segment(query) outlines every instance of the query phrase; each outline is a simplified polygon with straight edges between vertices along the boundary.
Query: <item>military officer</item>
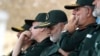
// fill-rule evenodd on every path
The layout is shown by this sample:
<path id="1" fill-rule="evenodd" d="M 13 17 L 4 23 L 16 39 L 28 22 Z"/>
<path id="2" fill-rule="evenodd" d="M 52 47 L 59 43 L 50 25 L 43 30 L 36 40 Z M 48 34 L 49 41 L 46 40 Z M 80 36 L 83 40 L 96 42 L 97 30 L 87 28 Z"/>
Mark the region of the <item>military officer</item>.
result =
<path id="1" fill-rule="evenodd" d="M 40 13 L 36 16 L 35 20 L 30 20 L 26 19 L 25 21 L 25 25 L 21 27 L 17 28 L 19 27 L 12 27 L 12 30 L 18 32 L 18 36 L 17 34 L 18 38 L 19 38 L 19 37 L 22 32 L 27 30 L 27 32 L 32 25 L 33 22 L 43 22 L 47 19 L 46 18 L 47 13 Z M 35 43 L 37 42 L 33 40 L 31 41 L 32 43 L 31 45 L 29 41 L 28 43 L 27 41 L 23 44 L 26 44 L 22 46 L 23 50 L 19 55 L 20 56 L 25 55 L 23 54 L 27 52 L 26 51 L 29 46 L 34 44 Z M 28 32 L 28 33 L 29 33 L 30 32 Z M 23 48 L 24 47 L 26 48 Z"/>
<path id="2" fill-rule="evenodd" d="M 52 51 L 49 55 L 54 56 L 52 55 L 56 56 L 55 55 L 60 53 L 63 55 L 70 55 L 67 53 L 71 53 L 70 52 L 75 50 L 75 49 L 79 47 L 79 46 L 82 41 L 83 39 L 84 41 L 84 39 L 89 32 L 90 31 L 94 29 L 95 29 L 95 27 L 96 23 L 95 18 L 92 14 L 93 9 L 93 5 L 92 4 L 93 0 L 88 0 L 90 1 L 86 0 L 77 0 L 76 3 L 77 4 L 71 5 L 66 5 L 65 8 L 68 9 L 73 9 L 73 13 L 72 11 L 73 16 L 74 16 L 72 20 L 66 24 L 62 34 L 61 37 L 60 41 L 58 42 L 60 49 L 58 49 L 56 53 L 54 50 L 54 54 Z M 64 53 L 63 54 L 61 50 L 60 52 L 61 49 L 64 51 L 66 52 Z"/>
<path id="3" fill-rule="evenodd" d="M 61 32 L 63 28 L 65 23 L 67 23 L 67 17 L 65 13 L 61 10 L 52 10 L 48 12 L 48 20 L 45 22 L 41 24 L 45 24 L 41 26 L 42 25 L 37 26 L 37 28 L 46 27 L 47 26 L 54 25 L 50 27 L 51 29 L 51 36 L 49 36 L 53 38 L 51 40 L 54 42 L 56 42 L 52 40 L 56 40 L 54 39 L 58 40 L 56 39 L 60 38 Z M 46 50 L 42 52 L 41 56 L 47 56 L 49 52 L 51 52 L 56 49 L 58 48 L 55 48 L 56 44 L 56 43 L 53 44 L 53 45 L 46 49 L 44 49 Z M 58 35 L 58 33 L 59 33 L 59 34 Z"/>
<path id="4" fill-rule="evenodd" d="M 91 34 L 96 34 L 96 33 L 91 33 L 94 32 L 94 30 L 96 30 L 96 26 L 98 29 L 97 24 L 95 24 L 94 25 L 90 23 L 97 23 L 95 22 L 95 17 L 93 17 L 92 12 L 93 11 L 93 8 L 94 6 L 92 5 L 93 0 L 89 0 L 89 1 L 88 0 L 77 0 L 77 2 L 76 2 L 77 4 L 76 5 L 70 6 L 67 5 L 67 6 L 64 7 L 68 9 L 72 9 L 72 8 L 75 8 L 74 11 L 75 13 L 78 13 L 80 11 L 81 12 L 83 7 L 84 8 L 85 7 L 86 8 L 87 7 L 87 9 L 90 9 L 87 11 L 85 10 L 86 13 L 87 13 L 87 14 L 85 14 L 85 16 L 84 15 L 81 15 L 84 16 L 87 19 L 84 19 L 84 20 L 87 20 L 87 21 L 84 21 L 87 22 L 88 21 L 88 24 L 86 25 L 88 27 L 85 30 L 87 30 L 87 31 L 83 32 L 83 35 L 82 35 L 84 37 L 84 39 L 81 39 L 82 38 L 78 39 L 79 40 L 81 39 L 81 42 L 79 42 L 79 45 L 77 46 L 77 42 L 74 42 L 74 41 L 77 41 L 74 39 L 72 43 L 76 44 L 76 48 L 74 49 L 74 51 L 71 52 L 68 54 L 68 56 L 90 56 L 88 52 L 87 49 L 91 48 L 92 44 L 91 44 L 93 41 L 94 38 L 91 38 L 92 36 Z M 92 41 L 91 42 L 89 41 L 87 42 L 87 40 L 86 39 L 92 39 Z M 91 14 L 89 16 L 86 16 L 87 14 Z M 80 36 L 82 34 L 78 35 L 78 37 L 82 37 Z M 75 45 L 71 45 L 75 47 Z M 87 13 L 88 12 L 90 11 L 90 13 Z M 85 23 L 82 25 L 87 24 Z M 75 11 L 75 9 L 78 9 Z M 88 20 L 90 18 L 90 20 Z M 92 22 L 90 22 L 92 20 Z M 77 35 L 78 33 L 76 34 Z M 68 41 L 69 42 L 70 40 Z M 82 7 L 80 8 L 80 7 Z M 77 11 L 77 10 L 79 10 Z M 84 35 L 84 34 L 86 34 Z M 82 14 L 82 13 L 81 13 Z M 78 14 L 77 14 L 78 15 Z M 83 20 L 83 19 L 82 20 Z M 90 24 L 90 25 L 89 24 Z M 70 32 L 70 31 L 69 31 Z M 87 31 L 88 31 L 88 32 Z M 81 32 L 82 33 L 82 32 Z M 77 38 L 76 39 L 77 39 Z M 90 44 L 89 44 L 90 43 Z M 69 44 L 70 45 L 70 44 Z M 85 50 L 85 51 L 84 51 Z M 88 54 L 87 53 L 88 53 Z"/>

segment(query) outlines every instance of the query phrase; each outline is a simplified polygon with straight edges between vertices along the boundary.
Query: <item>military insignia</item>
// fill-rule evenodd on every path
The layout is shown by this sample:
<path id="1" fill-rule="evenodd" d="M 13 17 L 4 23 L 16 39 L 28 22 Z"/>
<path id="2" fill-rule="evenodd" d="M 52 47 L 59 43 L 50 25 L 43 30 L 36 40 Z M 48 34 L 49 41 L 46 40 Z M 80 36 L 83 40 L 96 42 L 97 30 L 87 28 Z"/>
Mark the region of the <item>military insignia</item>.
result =
<path id="1" fill-rule="evenodd" d="M 46 26 L 50 24 L 49 22 L 43 22 L 45 23 L 40 23 L 39 27 L 40 26 Z"/>
<path id="2" fill-rule="evenodd" d="M 91 34 L 87 34 L 86 37 L 88 38 L 92 38 L 92 35 Z"/>
<path id="3" fill-rule="evenodd" d="M 46 15 L 46 20 L 48 20 L 49 16 L 48 12 Z"/>

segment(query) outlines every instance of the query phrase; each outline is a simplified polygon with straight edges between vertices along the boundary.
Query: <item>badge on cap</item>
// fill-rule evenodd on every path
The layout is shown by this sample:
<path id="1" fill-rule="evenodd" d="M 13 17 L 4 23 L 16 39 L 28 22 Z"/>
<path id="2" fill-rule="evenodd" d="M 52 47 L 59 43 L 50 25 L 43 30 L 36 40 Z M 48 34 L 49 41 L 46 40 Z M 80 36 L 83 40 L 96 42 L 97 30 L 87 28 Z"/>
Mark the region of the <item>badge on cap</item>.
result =
<path id="1" fill-rule="evenodd" d="M 48 20 L 49 16 L 48 12 L 46 15 L 46 20 Z"/>

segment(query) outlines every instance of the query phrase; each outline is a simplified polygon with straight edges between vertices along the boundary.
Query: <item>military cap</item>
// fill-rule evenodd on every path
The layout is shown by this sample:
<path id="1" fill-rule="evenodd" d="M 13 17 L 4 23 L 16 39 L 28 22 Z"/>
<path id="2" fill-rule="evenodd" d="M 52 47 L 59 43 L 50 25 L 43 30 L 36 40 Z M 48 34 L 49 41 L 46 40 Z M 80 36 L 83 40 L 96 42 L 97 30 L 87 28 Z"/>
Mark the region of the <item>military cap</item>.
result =
<path id="1" fill-rule="evenodd" d="M 39 13 L 34 20 L 26 20 L 26 23 L 30 25 L 31 24 L 36 21 L 39 22 L 45 22 L 47 13 Z"/>
<path id="2" fill-rule="evenodd" d="M 94 0 L 77 0 L 75 4 L 67 5 L 63 6 L 67 9 L 73 9 L 77 7 L 88 5 L 89 6 L 94 6 L 92 4 Z"/>
<path id="3" fill-rule="evenodd" d="M 32 24 L 29 24 L 29 22 L 26 21 L 31 21 L 27 19 L 27 20 L 25 20 L 25 24 L 23 26 L 20 27 L 11 27 L 11 28 L 13 31 L 20 32 L 20 31 L 29 30 L 29 29 L 32 26 Z M 31 23 L 31 22 L 30 23 Z"/>
<path id="4" fill-rule="evenodd" d="M 48 13 L 46 17 L 46 21 L 41 23 L 37 26 L 34 28 L 39 28 L 52 26 L 58 23 L 63 22 L 67 22 L 67 17 L 65 13 L 61 10 L 52 10 L 49 12 Z"/>
<path id="5" fill-rule="evenodd" d="M 43 22 L 47 19 L 46 18 L 47 13 L 40 13 L 36 16 L 35 20 L 30 20 L 26 19 L 25 22 L 25 24 L 21 27 L 12 27 L 11 29 L 14 31 L 18 32 L 26 30 L 30 30 L 29 29 L 32 25 L 32 23 L 36 21 L 37 22 Z"/>

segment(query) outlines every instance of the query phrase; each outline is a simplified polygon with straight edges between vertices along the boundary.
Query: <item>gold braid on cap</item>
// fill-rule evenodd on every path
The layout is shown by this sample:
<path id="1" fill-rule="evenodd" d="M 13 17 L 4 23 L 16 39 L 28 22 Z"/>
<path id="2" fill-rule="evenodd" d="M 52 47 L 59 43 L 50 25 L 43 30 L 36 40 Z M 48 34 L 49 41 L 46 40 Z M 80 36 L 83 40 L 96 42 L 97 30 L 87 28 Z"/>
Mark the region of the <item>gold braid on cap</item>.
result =
<path id="1" fill-rule="evenodd" d="M 50 24 L 49 22 L 42 22 L 38 25 L 41 26 L 46 26 Z"/>

